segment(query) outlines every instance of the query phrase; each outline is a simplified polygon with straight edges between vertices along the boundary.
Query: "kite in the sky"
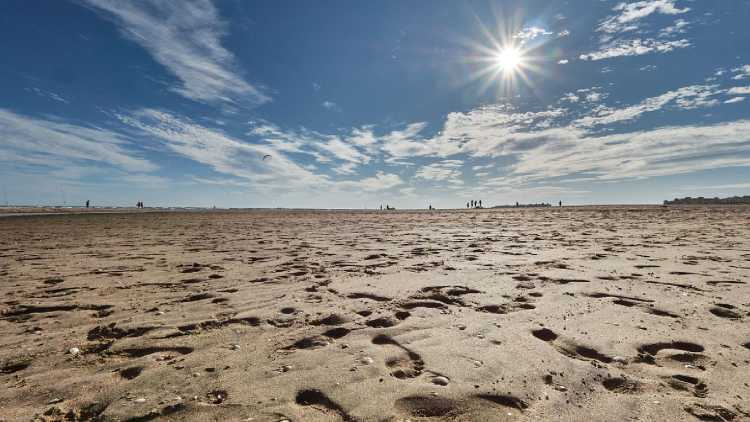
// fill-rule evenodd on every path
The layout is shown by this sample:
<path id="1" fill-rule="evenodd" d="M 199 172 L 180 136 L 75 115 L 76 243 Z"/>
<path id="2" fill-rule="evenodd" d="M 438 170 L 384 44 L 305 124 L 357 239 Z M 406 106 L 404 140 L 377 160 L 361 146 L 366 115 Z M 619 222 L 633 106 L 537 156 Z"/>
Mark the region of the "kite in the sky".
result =
<path id="1" fill-rule="evenodd" d="M 269 159 L 271 158 L 271 155 L 267 154 L 262 157 L 262 161 L 266 161 L 264 160 Z"/>

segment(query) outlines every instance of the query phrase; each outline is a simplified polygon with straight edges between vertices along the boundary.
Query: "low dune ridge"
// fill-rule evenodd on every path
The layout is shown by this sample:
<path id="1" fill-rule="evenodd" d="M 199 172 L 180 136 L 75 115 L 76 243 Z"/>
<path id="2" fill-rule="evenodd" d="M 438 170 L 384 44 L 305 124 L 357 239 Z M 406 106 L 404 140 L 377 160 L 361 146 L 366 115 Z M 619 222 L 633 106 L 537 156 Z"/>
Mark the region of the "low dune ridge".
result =
<path id="1" fill-rule="evenodd" d="M 0 385 L 0 420 L 205 421 L 503 421 L 750 420 L 750 207 L 629 207 L 625 206 L 436 211 L 342 212 L 306 211 L 94 213 L 0 218 Z"/>

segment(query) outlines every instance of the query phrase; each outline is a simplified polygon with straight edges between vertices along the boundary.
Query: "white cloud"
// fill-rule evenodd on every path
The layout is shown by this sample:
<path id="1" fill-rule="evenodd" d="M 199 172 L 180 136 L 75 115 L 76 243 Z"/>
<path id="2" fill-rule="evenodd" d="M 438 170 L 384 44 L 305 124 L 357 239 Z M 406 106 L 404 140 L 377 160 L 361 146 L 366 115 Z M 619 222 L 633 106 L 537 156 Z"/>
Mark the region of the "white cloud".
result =
<path id="1" fill-rule="evenodd" d="M 719 101 L 710 97 L 717 95 L 722 92 L 715 85 L 693 85 L 674 90 L 655 97 L 648 98 L 635 105 L 616 109 L 607 107 L 594 109 L 592 114 L 580 118 L 573 122 L 573 126 L 590 127 L 604 125 L 633 120 L 645 113 L 657 111 L 661 109 L 671 102 L 675 103 L 677 107 L 684 109 L 691 109 L 718 105 Z"/>
<path id="2" fill-rule="evenodd" d="M 562 59 L 557 62 L 559 64 L 565 64 L 569 63 L 569 60 L 567 59 Z"/>
<path id="3" fill-rule="evenodd" d="M 370 157 L 358 148 L 367 150 L 368 145 L 361 145 L 356 142 L 368 142 L 366 129 L 353 129 L 352 136 L 343 141 L 339 136 L 322 134 L 302 128 L 300 131 L 284 130 L 268 122 L 263 122 L 248 132 L 249 135 L 260 137 L 266 143 L 281 151 L 292 153 L 306 154 L 315 157 L 318 162 L 325 163 L 338 160 L 364 164 L 370 161 Z"/>
<path id="4" fill-rule="evenodd" d="M 690 24 L 691 23 L 683 19 L 679 19 L 674 22 L 674 24 L 668 27 L 664 28 L 659 31 L 659 37 L 669 37 L 676 34 L 683 34 L 687 32 L 687 29 Z"/>
<path id="5" fill-rule="evenodd" d="M 750 189 L 750 182 L 743 182 L 745 183 L 724 184 L 720 185 L 702 186 L 687 186 L 680 189 L 682 190 L 739 190 Z"/>
<path id="6" fill-rule="evenodd" d="M 554 34 L 543 28 L 535 26 L 527 26 L 522 29 L 514 35 L 514 37 L 523 41 L 530 41 L 540 36 L 546 36 Z"/>
<path id="7" fill-rule="evenodd" d="M 594 61 L 625 56 L 636 56 L 651 53 L 664 53 L 672 51 L 676 49 L 685 48 L 691 45 L 689 41 L 685 39 L 670 41 L 664 41 L 653 39 L 631 39 L 629 40 L 620 40 L 610 43 L 605 44 L 597 51 L 579 55 L 579 58 L 583 60 L 590 60 Z"/>
<path id="8" fill-rule="evenodd" d="M 645 0 L 628 3 L 622 2 L 617 4 L 613 9 L 617 14 L 607 18 L 598 25 L 597 31 L 608 33 L 615 33 L 631 31 L 635 30 L 639 28 L 639 21 L 655 13 L 667 15 L 675 15 L 688 12 L 690 9 L 686 7 L 681 9 L 676 6 L 676 0 Z"/>
<path id="9" fill-rule="evenodd" d="M 320 105 L 325 108 L 329 110 L 336 111 L 341 111 L 341 108 L 335 102 L 329 101 L 325 101 Z"/>
<path id="10" fill-rule="evenodd" d="M 435 181 L 448 181 L 454 183 L 463 183 L 461 170 L 459 170 L 463 164 L 463 162 L 459 160 L 444 160 L 439 162 L 434 163 L 421 167 L 415 174 L 415 178 L 419 179 Z"/>
<path id="11" fill-rule="evenodd" d="M 350 143 L 357 146 L 361 147 L 371 153 L 375 153 L 375 147 L 378 141 L 373 132 L 371 126 L 368 126 L 360 128 L 354 128 L 351 132 L 346 138 L 346 142 Z"/>
<path id="12" fill-rule="evenodd" d="M 56 93 L 35 87 L 30 88 L 26 88 L 26 90 L 32 92 L 41 97 L 47 98 L 55 101 L 67 104 L 71 103 L 68 100 Z"/>
<path id="13" fill-rule="evenodd" d="M 560 101 L 573 103 L 577 103 L 580 101 L 580 97 L 574 93 L 570 92 L 569 92 L 565 94 L 560 99 Z"/>
<path id="14" fill-rule="evenodd" d="M 122 122 L 147 134 L 159 141 L 173 152 L 208 166 L 216 172 L 246 180 L 256 185 L 292 187 L 307 186 L 318 184 L 325 184 L 329 181 L 325 176 L 317 175 L 295 163 L 286 156 L 283 149 L 268 145 L 247 143 L 229 136 L 218 130 L 204 127 L 186 118 L 182 118 L 163 111 L 151 109 L 144 109 L 130 115 L 119 115 Z M 270 159 L 263 160 L 264 155 L 271 155 Z"/>
<path id="15" fill-rule="evenodd" d="M 328 136 L 326 141 L 319 143 L 313 146 L 329 153 L 335 158 L 353 163 L 365 163 L 369 162 L 370 158 L 358 150 L 352 145 L 343 141 L 338 136 Z"/>
<path id="16" fill-rule="evenodd" d="M 270 100 L 260 89 L 245 81 L 236 69 L 234 55 L 221 45 L 221 37 L 225 34 L 226 25 L 220 18 L 217 10 L 210 0 L 186 0 L 178 2 L 147 0 L 134 2 L 111 0 L 83 0 L 96 10 L 101 10 L 117 24 L 124 35 L 147 50 L 157 62 L 164 66 L 182 82 L 172 90 L 189 99 L 206 102 L 248 102 L 259 105 Z"/>
<path id="17" fill-rule="evenodd" d="M 423 140 L 420 140 L 420 134 L 428 125 L 424 122 L 418 122 L 407 125 L 403 130 L 393 131 L 382 137 L 383 144 L 382 149 L 392 157 L 399 158 L 414 156 L 426 155 L 431 153 L 431 149 L 427 146 Z"/>
<path id="18" fill-rule="evenodd" d="M 0 160 L 14 166 L 44 167 L 53 171 L 75 171 L 67 174 L 77 177 L 104 169 L 97 166 L 115 167 L 127 172 L 138 173 L 155 171 L 157 166 L 134 152 L 127 150 L 134 145 L 129 139 L 120 133 L 100 128 L 82 126 L 57 120 L 28 117 L 0 108 Z M 78 170 L 89 168 L 83 173 Z"/>
<path id="19" fill-rule="evenodd" d="M 400 185 L 404 183 L 402 179 L 397 174 L 387 174 L 381 171 L 378 171 L 375 176 L 366 178 L 356 181 L 343 181 L 335 183 L 337 188 L 348 189 L 370 191 L 377 191 L 386 190 Z"/>
<path id="20" fill-rule="evenodd" d="M 750 95 L 750 86 L 746 86 L 744 87 L 734 87 L 730 88 L 727 92 L 728 95 Z"/>
<path id="21" fill-rule="evenodd" d="M 342 175 L 356 174 L 355 168 L 357 167 L 357 164 L 352 162 L 348 162 L 332 169 L 335 173 Z"/>
<path id="22" fill-rule="evenodd" d="M 744 120 L 713 125 L 701 126 L 668 127 L 651 130 L 595 137 L 571 137 L 567 140 L 559 140 L 542 144 L 535 148 L 518 155 L 509 177 L 522 177 L 526 180 L 540 180 L 558 177 L 585 176 L 597 180 L 617 180 L 681 174 L 702 170 L 725 167 L 750 165 L 750 121 Z"/>
<path id="23" fill-rule="evenodd" d="M 750 78 L 750 64 L 746 64 L 746 65 L 741 66 L 731 69 L 732 73 L 736 74 L 732 77 L 732 79 L 736 80 L 740 80 L 748 78 Z"/>

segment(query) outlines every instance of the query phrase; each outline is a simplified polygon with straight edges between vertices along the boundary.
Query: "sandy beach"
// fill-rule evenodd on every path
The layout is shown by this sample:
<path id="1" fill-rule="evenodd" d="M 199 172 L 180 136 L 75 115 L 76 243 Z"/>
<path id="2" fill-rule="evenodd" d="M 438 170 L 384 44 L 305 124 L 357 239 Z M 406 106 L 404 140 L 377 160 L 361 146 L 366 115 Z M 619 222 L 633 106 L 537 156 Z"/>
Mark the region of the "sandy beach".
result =
<path id="1" fill-rule="evenodd" d="M 0 421 L 61 420 L 143 421 L 158 420 L 247 421 L 699 421 L 750 421 L 750 207 L 630 207 L 622 206 L 454 211 L 336 212 L 293 211 L 80 214 L 0 218 L 0 387 Z"/>

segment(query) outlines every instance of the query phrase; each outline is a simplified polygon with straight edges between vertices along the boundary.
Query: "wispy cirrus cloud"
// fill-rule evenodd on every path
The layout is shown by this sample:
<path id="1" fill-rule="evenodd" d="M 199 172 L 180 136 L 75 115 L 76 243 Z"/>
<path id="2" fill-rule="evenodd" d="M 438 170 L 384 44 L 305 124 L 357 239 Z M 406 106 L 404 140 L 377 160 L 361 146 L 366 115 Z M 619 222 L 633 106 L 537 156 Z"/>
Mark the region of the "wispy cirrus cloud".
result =
<path id="1" fill-rule="evenodd" d="M 335 188 L 347 190 L 361 190 L 369 192 L 387 190 L 402 185 L 404 182 L 397 174 L 388 174 L 382 171 L 378 171 L 374 176 L 364 178 L 360 180 L 352 181 L 339 181 L 334 184 Z"/>
<path id="2" fill-rule="evenodd" d="M 736 80 L 740 80 L 750 78 L 750 64 L 746 64 L 741 66 L 730 69 L 733 74 L 732 79 Z"/>
<path id="3" fill-rule="evenodd" d="M 367 164 L 371 158 L 367 155 L 368 143 L 371 139 L 367 138 L 367 132 L 360 129 L 354 129 L 351 136 L 354 140 L 343 140 L 341 136 L 323 134 L 303 128 L 298 130 L 283 129 L 269 122 L 263 122 L 250 130 L 247 134 L 259 138 L 262 142 L 270 144 L 279 149 L 286 152 L 310 155 L 314 157 L 318 162 L 327 163 L 337 160 L 345 161 L 354 164 Z"/>
<path id="4" fill-rule="evenodd" d="M 124 124 L 141 131 L 160 142 L 170 151 L 207 166 L 217 172 L 267 186 L 277 185 L 291 187 L 308 185 L 327 182 L 326 178 L 303 168 L 285 155 L 283 150 L 270 145 L 248 143 L 230 136 L 219 130 L 205 127 L 185 117 L 175 115 L 165 111 L 153 109 L 143 109 L 130 114 L 118 116 Z M 265 155 L 271 155 L 271 159 L 263 160 Z"/>
<path id="5" fill-rule="evenodd" d="M 676 0 L 645 0 L 627 3 L 623 2 L 617 4 L 612 10 L 618 13 L 605 19 L 597 26 L 597 31 L 611 34 L 632 31 L 639 29 L 641 20 L 653 14 L 675 15 L 688 12 L 691 9 L 687 7 L 680 9 L 676 4 Z"/>
<path id="6" fill-rule="evenodd" d="M 565 177 L 587 177 L 593 180 L 619 180 L 681 174 L 714 168 L 750 165 L 750 121 L 743 120 L 713 125 L 672 127 L 602 136 L 588 136 L 546 143 L 516 156 L 517 161 L 512 167 L 511 176 L 524 177 L 531 181 Z"/>
<path id="7" fill-rule="evenodd" d="M 547 30 L 541 27 L 535 26 L 527 26 L 522 28 L 522 29 L 512 37 L 521 40 L 521 42 L 525 42 L 533 40 L 541 36 L 546 36 L 553 35 L 553 32 Z"/>
<path id="8" fill-rule="evenodd" d="M 306 131 L 300 133 L 284 131 L 267 123 L 255 128 L 250 134 L 263 138 L 258 142 L 252 142 L 229 135 L 219 129 L 206 127 L 186 117 L 155 109 L 144 109 L 125 115 L 119 115 L 121 122 L 148 135 L 172 152 L 203 165 L 229 178 L 193 178 L 194 182 L 244 187 L 266 191 L 300 189 L 337 191 L 358 189 L 370 192 L 388 189 L 401 185 L 403 181 L 398 175 L 377 171 L 374 175 L 357 179 L 341 179 L 317 172 L 309 166 L 302 165 L 290 155 L 318 150 L 329 154 L 322 162 L 330 167 L 335 159 L 344 163 L 332 168 L 332 172 L 339 175 L 352 175 L 357 165 L 368 160 L 367 156 L 335 136 Z M 279 142 L 268 142 L 274 138 L 284 138 Z M 270 155 L 270 159 L 264 159 L 265 155 Z"/>
<path id="9" fill-rule="evenodd" d="M 127 137 L 117 132 L 101 128 L 84 126 L 51 118 L 32 117 L 19 114 L 0 108 L 0 160 L 10 166 L 29 169 L 42 168 L 50 172 L 77 178 L 106 169 L 115 169 L 120 172 L 135 173 L 145 173 L 157 170 L 158 166 L 145 158 L 133 148 L 135 144 Z"/>
<path id="10" fill-rule="evenodd" d="M 730 88 L 727 92 L 727 94 L 732 95 L 750 95 L 750 86 L 747 86 L 743 87 L 734 87 Z"/>
<path id="11" fill-rule="evenodd" d="M 605 125 L 633 120 L 646 113 L 660 110 L 672 102 L 681 109 L 690 109 L 715 106 L 719 104 L 719 100 L 712 98 L 724 92 L 718 89 L 718 85 L 692 85 L 667 92 L 658 96 L 647 98 L 635 105 L 618 108 L 603 107 L 595 109 L 594 113 L 580 118 L 573 122 L 573 126 L 589 127 Z"/>
<path id="12" fill-rule="evenodd" d="M 689 191 L 702 190 L 710 191 L 721 190 L 741 190 L 750 189 L 750 182 L 745 182 L 741 183 L 723 184 L 715 185 L 693 186 L 686 186 L 679 189 Z"/>
<path id="13" fill-rule="evenodd" d="M 269 97 L 258 87 L 246 81 L 240 73 L 232 53 L 222 46 L 221 39 L 225 34 L 227 25 L 220 17 L 215 5 L 209 0 L 187 0 L 178 2 L 147 0 L 134 2 L 111 0 L 82 0 L 95 10 L 99 11 L 116 23 L 123 34 L 129 39 L 145 48 L 154 59 L 180 80 L 179 86 L 172 87 L 173 91 L 192 100 L 211 103 L 249 103 L 257 105 L 270 101 Z"/>
<path id="14" fill-rule="evenodd" d="M 608 43 L 604 45 L 598 50 L 593 52 L 582 54 L 578 57 L 582 60 L 589 60 L 594 61 L 625 56 L 637 56 L 655 52 L 660 53 L 664 53 L 672 51 L 676 49 L 687 48 L 692 44 L 686 39 L 668 41 L 653 39 L 630 39 L 628 40 L 620 40 Z"/>
<path id="15" fill-rule="evenodd" d="M 645 0 L 627 3 L 620 2 L 611 10 L 615 13 L 602 20 L 595 30 L 600 34 L 599 45 L 597 50 L 579 55 L 579 59 L 595 61 L 618 57 L 637 56 L 653 53 L 665 53 L 691 46 L 690 42 L 687 38 L 675 39 L 677 35 L 685 33 L 690 23 L 684 19 L 678 19 L 671 25 L 660 28 L 649 28 L 644 21 L 652 15 L 679 15 L 691 11 L 688 7 L 681 8 L 677 6 L 676 0 Z M 638 37 L 633 36 L 636 32 Z"/>
<path id="16" fill-rule="evenodd" d="M 460 169 L 464 162 L 460 160 L 443 160 L 421 167 L 415 174 L 415 178 L 431 181 L 446 181 L 453 184 L 463 184 L 462 175 Z"/>

